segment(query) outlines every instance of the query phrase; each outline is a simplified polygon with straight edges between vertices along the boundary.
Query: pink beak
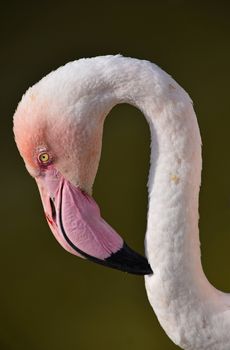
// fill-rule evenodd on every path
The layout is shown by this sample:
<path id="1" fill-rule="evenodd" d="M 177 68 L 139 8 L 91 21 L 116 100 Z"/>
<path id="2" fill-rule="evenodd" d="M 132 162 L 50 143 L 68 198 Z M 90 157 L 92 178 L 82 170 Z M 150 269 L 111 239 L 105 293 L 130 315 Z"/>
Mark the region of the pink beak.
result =
<path id="1" fill-rule="evenodd" d="M 103 219 L 100 215 L 100 210 L 93 198 L 79 188 L 74 186 L 61 175 L 53 166 L 49 166 L 36 180 L 39 188 L 46 217 L 49 225 L 54 235 L 60 244 L 69 252 L 100 264 L 131 273 L 141 275 L 153 273 L 148 263 L 147 259 L 129 248 L 120 236 Z"/>

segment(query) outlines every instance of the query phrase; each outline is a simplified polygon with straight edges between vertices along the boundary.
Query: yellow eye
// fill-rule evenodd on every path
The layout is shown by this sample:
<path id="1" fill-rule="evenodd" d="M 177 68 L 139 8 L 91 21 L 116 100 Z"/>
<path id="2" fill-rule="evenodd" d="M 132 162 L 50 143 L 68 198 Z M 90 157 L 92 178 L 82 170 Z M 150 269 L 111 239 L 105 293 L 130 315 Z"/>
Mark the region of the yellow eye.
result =
<path id="1" fill-rule="evenodd" d="M 41 153 L 39 156 L 39 160 L 40 162 L 45 164 L 49 162 L 50 161 L 50 157 L 48 153 L 44 152 L 45 153 Z"/>

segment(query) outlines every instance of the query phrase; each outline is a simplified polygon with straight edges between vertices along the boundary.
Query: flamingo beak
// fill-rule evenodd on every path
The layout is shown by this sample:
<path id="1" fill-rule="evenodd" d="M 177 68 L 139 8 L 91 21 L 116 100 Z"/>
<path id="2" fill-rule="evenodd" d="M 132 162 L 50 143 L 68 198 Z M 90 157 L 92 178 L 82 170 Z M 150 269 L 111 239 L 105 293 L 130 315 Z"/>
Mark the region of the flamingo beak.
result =
<path id="1" fill-rule="evenodd" d="M 148 274 L 152 274 L 151 268 L 146 258 L 132 250 L 127 245 L 111 226 L 106 223 L 101 216 L 99 207 L 92 197 L 83 191 L 78 187 L 76 187 L 67 180 L 58 172 L 52 167 L 48 167 L 41 176 L 36 179 L 39 189 L 47 221 L 54 235 L 58 241 L 65 249 L 71 253 L 102 265 L 134 274 L 143 275 Z"/>

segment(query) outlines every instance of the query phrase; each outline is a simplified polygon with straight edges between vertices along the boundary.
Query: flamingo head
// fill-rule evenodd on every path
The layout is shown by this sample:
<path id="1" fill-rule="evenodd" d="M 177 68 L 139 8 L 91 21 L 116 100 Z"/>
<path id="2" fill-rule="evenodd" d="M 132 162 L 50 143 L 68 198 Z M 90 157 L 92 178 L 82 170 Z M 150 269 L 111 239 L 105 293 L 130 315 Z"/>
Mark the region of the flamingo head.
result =
<path id="1" fill-rule="evenodd" d="M 50 74 L 27 91 L 19 104 L 14 116 L 14 131 L 16 143 L 28 171 L 36 180 L 41 197 L 45 214 L 49 227 L 60 244 L 71 253 L 98 263 L 107 266 L 136 274 L 148 274 L 153 273 L 146 259 L 128 247 L 121 237 L 101 217 L 99 207 L 91 196 L 93 182 L 96 174 L 100 156 L 104 116 L 107 111 L 105 107 L 106 102 L 94 97 L 94 90 L 90 91 L 87 85 L 87 94 L 82 87 L 73 91 L 70 77 L 66 74 L 63 76 L 67 79 L 60 79 L 63 72 L 59 70 Z"/>

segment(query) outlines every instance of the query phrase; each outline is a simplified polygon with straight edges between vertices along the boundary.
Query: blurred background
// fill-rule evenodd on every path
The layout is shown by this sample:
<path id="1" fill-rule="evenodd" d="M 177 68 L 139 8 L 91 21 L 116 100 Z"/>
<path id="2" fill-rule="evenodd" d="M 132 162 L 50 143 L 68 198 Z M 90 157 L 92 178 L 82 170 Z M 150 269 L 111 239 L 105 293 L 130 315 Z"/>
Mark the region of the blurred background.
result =
<path id="1" fill-rule="evenodd" d="M 12 130 L 12 117 L 18 102 L 26 89 L 52 70 L 69 61 L 84 57 L 116 53 L 153 61 L 173 76 L 188 92 L 194 101 L 203 140 L 203 167 L 200 203 L 200 223 L 202 250 L 202 261 L 206 275 L 212 284 L 225 291 L 230 291 L 229 265 L 230 225 L 229 219 L 230 209 L 229 115 L 230 45 L 230 10 L 227 1 L 185 1 L 181 0 L 135 1 L 66 1 L 13 2 L 0 2 L 1 72 L 1 200 L 0 204 L 1 226 L 0 268 L 1 272 L 0 305 L 0 350 L 27 350 L 118 349 L 157 349 L 172 350 L 177 348 L 168 338 L 160 326 L 147 300 L 143 277 L 130 275 L 87 262 L 69 254 L 60 247 L 52 235 L 44 218 L 39 194 L 34 181 L 27 173 L 15 146 Z M 149 163 L 149 131 L 144 118 L 138 110 L 126 105 L 114 107 L 106 121 L 101 162 L 94 188 L 94 196 L 100 205 L 104 217 L 125 239 L 137 251 L 144 253 L 143 241 L 146 227 L 147 195 L 146 185 Z"/>

